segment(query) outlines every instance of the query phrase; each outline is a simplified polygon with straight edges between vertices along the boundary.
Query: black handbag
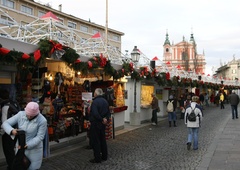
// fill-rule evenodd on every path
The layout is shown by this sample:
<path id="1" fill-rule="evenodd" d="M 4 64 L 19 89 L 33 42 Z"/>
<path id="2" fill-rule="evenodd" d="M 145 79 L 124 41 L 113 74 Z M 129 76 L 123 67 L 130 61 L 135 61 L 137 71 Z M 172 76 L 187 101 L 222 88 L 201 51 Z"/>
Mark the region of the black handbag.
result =
<path id="1" fill-rule="evenodd" d="M 24 152 L 25 152 L 25 148 L 23 147 L 27 144 L 26 143 L 25 131 L 21 131 L 23 130 L 19 131 L 18 132 L 17 137 L 19 144 L 21 147 L 18 151 L 13 161 L 12 166 L 11 168 L 15 170 L 15 169 L 20 170 L 27 170 L 29 167 L 31 163 L 31 162 L 27 156 L 26 156 Z"/>

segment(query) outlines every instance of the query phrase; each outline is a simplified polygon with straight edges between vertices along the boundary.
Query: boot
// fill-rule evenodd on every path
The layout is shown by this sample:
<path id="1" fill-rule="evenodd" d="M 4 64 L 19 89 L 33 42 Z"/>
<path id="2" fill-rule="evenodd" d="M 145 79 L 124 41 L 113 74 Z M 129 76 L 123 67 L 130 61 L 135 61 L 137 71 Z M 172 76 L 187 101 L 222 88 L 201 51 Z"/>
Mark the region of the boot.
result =
<path id="1" fill-rule="evenodd" d="M 174 127 L 178 127 L 176 125 L 176 121 L 174 121 Z"/>
<path id="2" fill-rule="evenodd" d="M 171 121 L 169 121 L 169 127 L 171 127 Z"/>

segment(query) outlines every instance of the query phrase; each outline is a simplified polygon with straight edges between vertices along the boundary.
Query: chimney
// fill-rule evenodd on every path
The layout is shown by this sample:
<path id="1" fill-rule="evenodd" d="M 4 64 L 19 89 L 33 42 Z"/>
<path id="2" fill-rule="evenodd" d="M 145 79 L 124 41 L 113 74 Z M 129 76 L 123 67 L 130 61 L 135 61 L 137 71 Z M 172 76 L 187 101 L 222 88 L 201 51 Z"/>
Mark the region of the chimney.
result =
<path id="1" fill-rule="evenodd" d="M 62 12 L 62 4 L 61 4 L 57 7 L 59 7 L 59 11 Z"/>

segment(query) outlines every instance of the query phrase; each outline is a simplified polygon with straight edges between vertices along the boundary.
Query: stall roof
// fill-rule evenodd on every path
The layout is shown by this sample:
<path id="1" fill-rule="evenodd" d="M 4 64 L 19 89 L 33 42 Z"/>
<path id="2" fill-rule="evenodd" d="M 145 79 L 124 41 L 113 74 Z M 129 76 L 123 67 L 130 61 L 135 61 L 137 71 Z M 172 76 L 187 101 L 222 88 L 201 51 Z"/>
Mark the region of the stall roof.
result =
<path id="1" fill-rule="evenodd" d="M 20 51 L 25 53 L 29 53 L 28 54 L 33 52 L 38 49 L 37 45 L 30 44 L 25 42 L 19 41 L 18 41 L 11 39 L 3 37 L 0 36 L 0 44 L 3 45 L 1 46 L 10 50 Z"/>

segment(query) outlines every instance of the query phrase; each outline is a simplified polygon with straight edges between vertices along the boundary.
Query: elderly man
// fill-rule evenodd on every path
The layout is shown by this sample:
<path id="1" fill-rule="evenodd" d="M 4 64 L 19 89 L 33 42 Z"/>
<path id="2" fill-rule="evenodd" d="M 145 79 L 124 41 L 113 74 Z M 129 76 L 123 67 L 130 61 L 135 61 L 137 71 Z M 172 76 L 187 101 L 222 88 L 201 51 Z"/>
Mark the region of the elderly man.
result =
<path id="1" fill-rule="evenodd" d="M 231 96 L 230 94 L 229 99 L 229 100 L 232 110 L 232 119 L 236 118 L 237 120 L 238 118 L 238 111 L 239 97 L 235 92 L 233 89 Z"/>
<path id="2" fill-rule="evenodd" d="M 89 160 L 92 163 L 101 163 L 101 161 L 106 161 L 108 157 L 108 153 L 106 140 L 105 133 L 105 127 L 110 117 L 109 105 L 107 101 L 103 96 L 103 91 L 101 88 L 97 88 L 94 93 L 94 97 L 93 101 L 91 105 L 89 118 L 91 126 L 90 127 L 90 139 L 94 154 L 94 159 Z"/>

